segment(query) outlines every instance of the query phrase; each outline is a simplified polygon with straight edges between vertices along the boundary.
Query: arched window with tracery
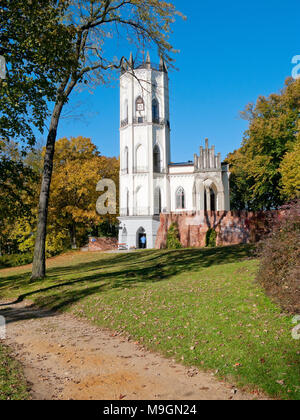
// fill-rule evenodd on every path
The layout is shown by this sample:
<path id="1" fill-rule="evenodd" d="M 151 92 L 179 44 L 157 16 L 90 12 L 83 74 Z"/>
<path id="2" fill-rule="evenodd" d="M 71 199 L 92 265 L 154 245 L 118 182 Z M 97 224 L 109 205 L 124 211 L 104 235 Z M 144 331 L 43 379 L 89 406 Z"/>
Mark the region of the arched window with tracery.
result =
<path id="1" fill-rule="evenodd" d="M 183 188 L 184 187 L 179 187 L 176 191 L 176 208 L 177 210 L 181 210 L 185 209 L 185 192 Z"/>
<path id="2" fill-rule="evenodd" d="M 160 149 L 158 145 L 155 145 L 154 149 L 153 150 L 153 168 L 155 173 L 160 173 L 161 171 L 161 158 Z"/>

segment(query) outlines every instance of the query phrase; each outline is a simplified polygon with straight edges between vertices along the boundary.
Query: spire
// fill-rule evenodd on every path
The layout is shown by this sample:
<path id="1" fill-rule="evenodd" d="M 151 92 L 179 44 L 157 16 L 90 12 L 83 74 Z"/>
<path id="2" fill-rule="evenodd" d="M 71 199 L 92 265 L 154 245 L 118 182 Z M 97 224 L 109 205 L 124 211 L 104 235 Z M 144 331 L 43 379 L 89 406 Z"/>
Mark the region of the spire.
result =
<path id="1" fill-rule="evenodd" d="M 127 64 L 126 60 L 122 59 L 121 70 L 122 73 L 126 72 L 128 67 Z"/>
<path id="2" fill-rule="evenodd" d="M 129 61 L 129 66 L 132 70 L 134 68 L 133 55 L 131 51 Z"/>
<path id="3" fill-rule="evenodd" d="M 147 69 L 151 69 L 151 63 L 149 51 L 147 52 L 146 61 L 146 67 Z"/>
<path id="4" fill-rule="evenodd" d="M 208 149 L 209 147 L 209 141 L 207 137 L 205 140 L 205 148 Z"/>
<path id="5" fill-rule="evenodd" d="M 159 71 L 164 72 L 168 73 L 166 72 L 168 72 L 167 67 L 162 55 L 160 56 Z"/>
<path id="6" fill-rule="evenodd" d="M 160 56 L 159 71 L 163 71 L 164 65 L 163 57 L 161 56 Z"/>

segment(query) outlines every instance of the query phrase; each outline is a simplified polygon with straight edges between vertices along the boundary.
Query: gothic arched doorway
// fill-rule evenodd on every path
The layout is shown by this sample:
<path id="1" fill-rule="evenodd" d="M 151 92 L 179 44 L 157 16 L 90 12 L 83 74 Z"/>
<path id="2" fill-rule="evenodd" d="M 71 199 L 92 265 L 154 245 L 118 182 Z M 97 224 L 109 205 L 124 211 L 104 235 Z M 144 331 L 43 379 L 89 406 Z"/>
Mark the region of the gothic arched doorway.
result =
<path id="1" fill-rule="evenodd" d="M 147 239 L 146 232 L 144 228 L 140 227 L 137 232 L 137 249 L 146 249 L 147 247 Z"/>

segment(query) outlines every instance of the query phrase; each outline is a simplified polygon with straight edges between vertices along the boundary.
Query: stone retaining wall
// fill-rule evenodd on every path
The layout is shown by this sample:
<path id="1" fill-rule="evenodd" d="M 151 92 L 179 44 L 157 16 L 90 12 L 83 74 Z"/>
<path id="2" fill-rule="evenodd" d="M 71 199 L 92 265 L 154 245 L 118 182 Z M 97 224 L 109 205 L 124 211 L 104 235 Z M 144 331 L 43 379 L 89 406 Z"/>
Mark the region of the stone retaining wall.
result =
<path id="1" fill-rule="evenodd" d="M 177 223 L 179 230 L 180 240 L 183 247 L 204 247 L 206 244 L 206 234 L 209 229 L 214 229 L 217 234 L 217 238 L 216 242 L 217 246 L 222 246 L 246 243 L 256 243 L 265 234 L 269 232 L 273 219 L 279 217 L 279 212 L 248 212 L 244 211 L 240 212 L 205 212 L 203 211 L 198 213 L 162 214 L 160 220 L 160 226 L 157 234 L 156 245 L 156 249 L 162 249 L 166 247 L 167 233 L 169 228 L 172 223 Z"/>

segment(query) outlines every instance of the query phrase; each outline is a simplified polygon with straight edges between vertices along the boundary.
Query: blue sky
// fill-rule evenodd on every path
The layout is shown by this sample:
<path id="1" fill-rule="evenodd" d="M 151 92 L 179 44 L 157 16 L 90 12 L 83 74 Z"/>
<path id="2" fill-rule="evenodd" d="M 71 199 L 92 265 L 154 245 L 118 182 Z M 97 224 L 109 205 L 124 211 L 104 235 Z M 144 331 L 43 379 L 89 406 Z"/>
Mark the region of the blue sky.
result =
<path id="1" fill-rule="evenodd" d="M 171 142 L 172 162 L 191 160 L 207 136 L 222 154 L 222 158 L 240 146 L 247 123 L 239 118 L 239 111 L 243 110 L 247 103 L 255 101 L 259 95 L 266 95 L 280 90 L 286 77 L 290 76 L 293 66 L 291 62 L 293 56 L 300 54 L 299 30 L 300 12 L 300 2 L 295 0 L 254 0 L 247 2 L 233 0 L 229 1 L 175 0 L 173 2 L 179 10 L 187 16 L 187 21 L 177 20 L 173 27 L 172 45 L 181 52 L 176 55 L 176 65 L 180 71 L 170 71 L 170 80 Z M 104 156 L 119 156 L 119 90 L 117 81 L 108 86 L 99 86 L 93 95 L 85 92 L 74 94 L 70 105 L 81 103 L 80 108 L 75 109 L 75 114 L 82 113 L 85 117 L 80 119 L 68 118 L 62 120 L 59 127 L 58 137 L 80 135 L 90 137 Z M 120 55 L 129 54 L 131 48 L 124 45 L 124 51 L 120 51 Z M 152 54 L 153 61 L 157 62 L 158 58 Z"/>

